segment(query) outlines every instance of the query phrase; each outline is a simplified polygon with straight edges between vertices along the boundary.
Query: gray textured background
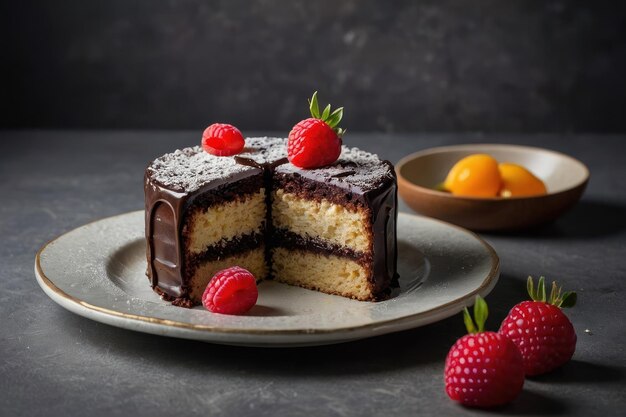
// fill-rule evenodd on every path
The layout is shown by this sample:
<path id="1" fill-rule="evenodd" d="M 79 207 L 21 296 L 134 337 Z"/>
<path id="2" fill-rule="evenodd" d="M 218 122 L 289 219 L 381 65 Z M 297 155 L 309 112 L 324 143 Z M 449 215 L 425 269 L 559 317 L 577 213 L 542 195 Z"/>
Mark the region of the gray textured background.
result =
<path id="1" fill-rule="evenodd" d="M 354 131 L 567 131 L 626 132 L 626 15 L 623 1 L 501 1 L 497 0 L 381 1 L 365 0 L 225 1 L 71 0 L 34 2 L 3 2 L 0 6 L 1 95 L 0 126 L 16 127 L 202 128 L 212 121 L 228 121 L 244 129 L 285 131 L 306 114 L 306 98 L 315 88 L 320 90 L 322 100 L 346 106 L 345 126 Z"/>

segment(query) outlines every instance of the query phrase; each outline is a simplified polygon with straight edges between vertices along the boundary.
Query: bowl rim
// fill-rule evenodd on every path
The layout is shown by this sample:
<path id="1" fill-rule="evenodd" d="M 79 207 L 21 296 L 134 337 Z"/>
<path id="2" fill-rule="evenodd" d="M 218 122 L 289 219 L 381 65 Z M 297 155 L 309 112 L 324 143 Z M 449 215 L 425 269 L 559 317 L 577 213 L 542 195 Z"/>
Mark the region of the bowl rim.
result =
<path id="1" fill-rule="evenodd" d="M 588 168 L 584 163 L 577 159 L 561 152 L 549 149 L 531 146 L 495 143 L 475 143 L 473 144 L 468 144 L 448 145 L 428 148 L 407 155 L 401 158 L 395 165 L 395 170 L 398 177 L 401 181 L 415 192 L 424 193 L 443 198 L 471 201 L 490 201 L 495 202 L 529 200 L 546 198 L 555 196 L 569 192 L 585 185 L 589 180 L 590 176 L 590 172 Z M 524 151 L 538 151 L 548 153 L 569 160 L 575 164 L 579 165 L 583 173 L 583 178 L 571 186 L 567 188 L 557 191 L 535 196 L 499 197 L 456 196 L 450 193 L 436 190 L 419 185 L 408 179 L 402 175 L 401 170 L 407 164 L 420 157 L 433 154 L 447 152 L 455 150 L 471 149 L 475 147 L 488 147 L 514 149 Z"/>

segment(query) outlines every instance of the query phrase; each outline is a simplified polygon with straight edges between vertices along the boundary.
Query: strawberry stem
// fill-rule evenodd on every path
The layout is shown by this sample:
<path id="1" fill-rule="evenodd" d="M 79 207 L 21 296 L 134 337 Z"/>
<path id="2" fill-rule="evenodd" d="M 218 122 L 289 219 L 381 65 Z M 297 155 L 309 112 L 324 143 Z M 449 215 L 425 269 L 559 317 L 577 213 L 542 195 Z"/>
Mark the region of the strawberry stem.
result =
<path id="1" fill-rule="evenodd" d="M 531 299 L 537 301 L 546 302 L 561 308 L 566 308 L 573 307 L 577 300 L 577 296 L 575 292 L 569 291 L 562 293 L 562 287 L 557 286 L 556 282 L 553 280 L 549 298 L 546 300 L 545 278 L 541 276 L 538 281 L 536 289 L 534 286 L 533 278 L 529 275 L 527 282 L 527 290 Z"/>
<path id="2" fill-rule="evenodd" d="M 545 302 L 546 300 L 545 281 L 545 277 L 541 276 L 538 281 L 538 292 L 537 297 L 538 295 L 538 300 Z"/>
<path id="3" fill-rule="evenodd" d="M 463 311 L 463 317 L 466 328 L 468 333 L 472 334 L 477 332 L 472 318 L 466 306 Z"/>
<path id="4" fill-rule="evenodd" d="M 316 90 L 313 94 L 311 99 L 309 99 L 309 106 L 312 117 L 320 119 L 318 100 L 317 99 L 317 92 Z"/>
<path id="5" fill-rule="evenodd" d="M 323 112 L 322 111 L 321 119 L 323 120 L 327 120 L 330 113 L 331 107 L 329 103 L 325 108 Z"/>
<path id="6" fill-rule="evenodd" d="M 320 114 L 319 104 L 317 96 L 317 91 L 315 91 L 309 101 L 308 99 L 310 112 L 312 117 L 321 120 L 330 126 L 340 137 L 345 134 L 346 130 L 339 127 L 338 126 L 343 116 L 343 107 L 338 108 L 331 112 L 331 106 L 329 103 Z"/>
<path id="7" fill-rule="evenodd" d="M 470 334 L 483 332 L 488 315 L 488 308 L 487 304 L 483 298 L 479 295 L 477 295 L 473 310 L 474 316 L 473 320 L 466 306 L 464 309 L 463 314 L 464 322 L 467 330 Z"/>

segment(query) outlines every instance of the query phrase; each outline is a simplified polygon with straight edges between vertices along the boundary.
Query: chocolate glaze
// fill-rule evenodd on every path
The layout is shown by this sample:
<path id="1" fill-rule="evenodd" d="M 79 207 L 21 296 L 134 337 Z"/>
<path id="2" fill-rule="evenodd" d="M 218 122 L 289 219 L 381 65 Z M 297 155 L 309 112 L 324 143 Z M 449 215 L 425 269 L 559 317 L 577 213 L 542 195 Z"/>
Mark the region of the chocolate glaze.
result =
<path id="1" fill-rule="evenodd" d="M 157 287 L 164 293 L 175 298 L 186 298 L 189 292 L 188 281 L 184 280 L 185 274 L 185 259 L 183 251 L 184 233 L 183 235 L 185 217 L 188 207 L 193 204 L 196 197 L 211 193 L 219 195 L 220 189 L 233 183 L 254 176 L 262 176 L 264 172 L 256 167 L 249 170 L 230 175 L 220 180 L 211 182 L 192 192 L 186 192 L 172 191 L 165 186 L 154 181 L 146 170 L 144 187 L 146 208 L 146 215 L 147 259 L 148 263 L 147 274 L 150 279 L 153 288 Z"/>
<path id="2" fill-rule="evenodd" d="M 195 205 L 199 207 L 217 202 L 226 196 L 235 196 L 238 191 L 237 184 L 248 184 L 245 191 L 251 192 L 264 186 L 266 190 L 267 210 L 265 241 L 268 263 L 272 260 L 269 251 L 275 243 L 272 239 L 271 204 L 272 184 L 291 181 L 305 186 L 300 190 L 318 190 L 317 198 L 325 198 L 343 205 L 364 207 L 368 210 L 372 226 L 372 248 L 367 257 L 373 260 L 371 281 L 372 291 L 378 299 L 385 294 L 388 287 L 397 283 L 397 250 L 396 246 L 397 194 L 395 172 L 390 162 L 375 159 L 376 167 L 385 166 L 384 174 L 371 176 L 367 181 L 363 180 L 368 167 L 363 167 L 352 160 L 341 159 L 331 167 L 313 170 L 299 169 L 288 163 L 282 150 L 286 148 L 284 139 L 268 138 L 246 140 L 253 145 L 235 158 L 225 157 L 208 157 L 207 165 L 215 161 L 224 166 L 223 172 L 210 176 L 205 174 L 206 180 L 200 183 L 194 181 L 188 166 L 184 167 L 186 177 L 182 180 L 174 178 L 170 184 L 158 177 L 157 173 L 169 154 L 153 162 L 146 170 L 144 185 L 146 207 L 147 273 L 153 288 L 166 299 L 171 300 L 177 305 L 188 306 L 189 278 L 199 259 L 191 260 L 184 258 L 185 233 L 184 226 L 186 213 Z M 199 147 L 178 151 L 177 157 L 203 152 Z M 216 256 L 212 248 L 201 256 L 209 258 Z M 170 162 L 168 175 L 175 175 L 175 166 Z M 350 154 L 354 149 L 344 148 L 343 154 Z M 258 235 L 250 240 L 258 242 Z"/>
<path id="3" fill-rule="evenodd" d="M 188 207 L 190 213 L 196 211 L 205 212 L 213 206 L 236 201 L 240 202 L 252 195 L 258 193 L 260 189 L 264 187 L 265 183 L 263 175 L 258 174 L 256 175 L 244 176 L 243 173 L 234 176 L 233 182 L 224 184 L 219 186 L 210 192 L 199 192 L 194 193 L 194 197 L 190 199 Z M 191 226 L 186 224 L 184 226 Z"/>

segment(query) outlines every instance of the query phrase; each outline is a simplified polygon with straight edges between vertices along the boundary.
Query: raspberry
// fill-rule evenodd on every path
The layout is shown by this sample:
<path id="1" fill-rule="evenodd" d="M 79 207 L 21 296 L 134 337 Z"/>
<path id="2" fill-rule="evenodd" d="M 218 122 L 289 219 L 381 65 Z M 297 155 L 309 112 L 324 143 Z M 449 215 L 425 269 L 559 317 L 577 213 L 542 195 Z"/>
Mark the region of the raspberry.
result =
<path id="1" fill-rule="evenodd" d="M 304 169 L 324 167 L 331 164 L 337 160 L 341 152 L 342 141 L 341 137 L 345 130 L 337 127 L 343 116 L 343 108 L 339 108 L 331 113 L 331 108 L 328 104 L 320 115 L 316 91 L 310 101 L 310 112 L 313 117 L 301 121 L 294 126 L 288 135 L 288 159 L 292 164 Z"/>
<path id="2" fill-rule="evenodd" d="M 240 131 L 232 125 L 226 124 L 215 123 L 206 128 L 202 137 L 202 146 L 205 151 L 213 155 L 220 156 L 230 156 L 235 155 L 241 152 L 245 145 L 245 141 Z"/>
<path id="3" fill-rule="evenodd" d="M 505 404 L 515 399 L 522 389 L 524 381 L 524 370 L 522 357 L 515 344 L 505 336 L 494 332 L 484 332 L 476 334 L 468 334 L 459 339 L 451 349 L 446 359 L 445 372 L 445 380 L 446 392 L 451 399 L 468 406 L 489 407 Z"/>
<path id="4" fill-rule="evenodd" d="M 522 357 L 516 345 L 504 335 L 495 332 L 483 331 L 488 312 L 487 305 L 483 299 L 478 296 L 474 308 L 475 323 L 467 309 L 464 310 L 464 320 L 469 334 L 462 337 L 451 348 L 446 359 L 444 374 L 446 392 L 451 399 L 467 406 L 480 407 L 491 407 L 505 404 L 516 398 L 522 389 L 524 381 L 524 369 Z"/>
<path id="5" fill-rule="evenodd" d="M 237 266 L 218 271 L 212 278 L 208 284 L 202 296 L 202 303 L 207 310 L 216 313 L 237 315 L 245 313 L 255 305 L 258 297 L 258 291 L 254 275 L 247 270 Z"/>
<path id="6" fill-rule="evenodd" d="M 531 277 L 529 277 L 528 289 L 532 299 L 537 301 L 524 301 L 514 306 L 502 323 L 498 333 L 508 336 L 518 347 L 524 360 L 525 373 L 530 376 L 543 374 L 553 370 L 563 365 L 569 361 L 575 352 L 577 337 L 574 329 L 570 321 L 560 308 L 572 306 L 575 302 L 575 293 L 565 293 L 562 297 L 554 282 L 549 302 L 545 302 L 545 285 L 543 277 L 540 278 L 537 291 L 534 291 Z"/>

